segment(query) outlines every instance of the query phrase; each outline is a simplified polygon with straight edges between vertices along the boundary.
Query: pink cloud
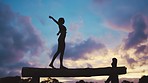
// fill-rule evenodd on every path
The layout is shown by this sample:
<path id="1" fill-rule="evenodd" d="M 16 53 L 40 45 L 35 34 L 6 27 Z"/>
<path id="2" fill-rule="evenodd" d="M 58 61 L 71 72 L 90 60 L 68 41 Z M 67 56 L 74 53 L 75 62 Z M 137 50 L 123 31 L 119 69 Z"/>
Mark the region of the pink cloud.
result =
<path id="1" fill-rule="evenodd" d="M 112 21 L 111 21 L 108 20 L 104 21 L 106 26 L 115 30 L 119 30 L 127 32 L 131 32 L 132 30 L 131 24 L 130 23 L 125 25 L 120 26 L 122 25 L 117 25 L 117 24 L 112 22 Z"/>

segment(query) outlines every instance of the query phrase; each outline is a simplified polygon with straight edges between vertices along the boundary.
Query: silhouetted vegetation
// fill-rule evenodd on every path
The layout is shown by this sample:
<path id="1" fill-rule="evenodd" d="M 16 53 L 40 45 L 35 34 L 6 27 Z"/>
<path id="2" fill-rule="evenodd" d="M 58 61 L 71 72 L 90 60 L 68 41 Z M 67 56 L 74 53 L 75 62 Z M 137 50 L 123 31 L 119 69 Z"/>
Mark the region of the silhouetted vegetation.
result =
<path id="1" fill-rule="evenodd" d="M 147 76 L 143 76 L 139 79 L 139 83 L 148 83 L 148 74 Z"/>
<path id="2" fill-rule="evenodd" d="M 31 79 L 32 78 L 23 79 L 22 80 L 20 76 L 16 76 L 14 77 L 8 77 L 0 78 L 0 83 L 30 83 Z"/>
<path id="3" fill-rule="evenodd" d="M 14 76 L 14 77 L 3 77 L 3 78 L 0 78 L 0 83 L 34 83 L 32 82 L 32 78 L 26 78 L 25 79 L 20 77 L 20 76 Z M 47 78 L 47 79 L 39 83 L 63 83 L 56 79 L 53 79 L 49 77 L 49 78 Z M 143 76 L 140 78 L 138 83 L 148 83 L 148 76 Z M 92 82 L 90 81 L 90 82 L 84 81 L 84 80 L 79 80 L 79 81 L 77 81 L 76 83 L 97 83 L 97 82 Z M 127 80 L 124 80 L 121 83 L 134 83 L 135 82 L 127 81 Z M 98 83 L 99 83 L 99 82 Z"/>
<path id="4" fill-rule="evenodd" d="M 63 83 L 59 81 L 60 80 L 54 79 L 53 79 L 49 77 L 48 79 L 47 77 L 47 80 L 40 82 L 43 83 Z"/>
<path id="5" fill-rule="evenodd" d="M 95 83 L 93 82 L 89 82 L 82 80 L 75 82 L 78 83 Z"/>
<path id="6" fill-rule="evenodd" d="M 133 83 L 135 82 L 126 81 L 128 80 L 123 80 L 122 83 Z"/>
<path id="7" fill-rule="evenodd" d="M 0 78 L 0 83 L 33 83 L 32 78 L 27 78 L 23 79 L 19 76 L 14 76 L 16 77 L 6 77 Z M 50 78 L 47 78 L 46 80 L 39 82 L 42 83 L 63 83 L 58 81 L 60 80 Z"/>

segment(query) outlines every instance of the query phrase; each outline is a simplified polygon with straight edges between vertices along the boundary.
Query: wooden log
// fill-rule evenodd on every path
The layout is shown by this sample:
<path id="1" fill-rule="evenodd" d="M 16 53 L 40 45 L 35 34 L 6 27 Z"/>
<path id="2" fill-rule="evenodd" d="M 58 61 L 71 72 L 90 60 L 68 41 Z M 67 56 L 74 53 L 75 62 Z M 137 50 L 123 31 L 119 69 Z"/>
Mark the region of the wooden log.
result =
<path id="1" fill-rule="evenodd" d="M 119 75 L 122 74 L 126 74 L 126 67 L 120 67 L 114 68 L 110 67 L 100 68 L 85 68 L 69 69 L 59 69 L 43 68 L 35 68 L 27 67 L 23 67 L 22 70 L 22 77 L 83 77 L 98 76 L 104 76 L 109 75 L 114 73 Z"/>

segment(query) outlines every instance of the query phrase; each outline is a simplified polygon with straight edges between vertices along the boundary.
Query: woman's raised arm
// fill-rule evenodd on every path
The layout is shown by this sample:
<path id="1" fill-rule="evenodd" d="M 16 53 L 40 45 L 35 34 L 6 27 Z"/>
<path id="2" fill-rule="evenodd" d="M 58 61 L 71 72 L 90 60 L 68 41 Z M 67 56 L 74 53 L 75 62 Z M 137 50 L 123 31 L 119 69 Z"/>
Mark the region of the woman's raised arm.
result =
<path id="1" fill-rule="evenodd" d="M 53 20 L 53 21 L 59 25 L 58 21 L 56 20 L 51 16 L 48 17 Z"/>

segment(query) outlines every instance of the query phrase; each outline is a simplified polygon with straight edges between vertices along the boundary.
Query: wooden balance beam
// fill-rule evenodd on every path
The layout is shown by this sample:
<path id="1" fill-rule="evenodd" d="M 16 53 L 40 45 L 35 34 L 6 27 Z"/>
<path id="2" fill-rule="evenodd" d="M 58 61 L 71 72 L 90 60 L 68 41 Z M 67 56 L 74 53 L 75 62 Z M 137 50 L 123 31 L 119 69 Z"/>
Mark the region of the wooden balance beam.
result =
<path id="1" fill-rule="evenodd" d="M 126 74 L 126 69 L 128 68 L 124 67 L 118 67 L 114 68 L 110 67 L 100 68 L 84 68 L 68 69 L 59 69 L 43 68 L 35 68 L 27 67 L 23 67 L 22 70 L 22 77 L 83 77 L 98 76 L 109 76 L 109 75 L 114 73 L 118 75 L 122 74 Z"/>

